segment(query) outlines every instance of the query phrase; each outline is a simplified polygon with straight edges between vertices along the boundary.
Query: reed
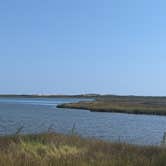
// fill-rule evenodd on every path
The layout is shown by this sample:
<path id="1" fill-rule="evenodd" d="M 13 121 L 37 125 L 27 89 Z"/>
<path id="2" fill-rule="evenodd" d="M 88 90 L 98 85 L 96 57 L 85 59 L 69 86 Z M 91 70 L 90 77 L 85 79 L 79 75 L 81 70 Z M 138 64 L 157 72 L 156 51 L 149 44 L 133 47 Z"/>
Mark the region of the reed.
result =
<path id="1" fill-rule="evenodd" d="M 0 165 L 3 166 L 141 166 L 166 166 L 166 150 L 164 147 L 140 146 L 124 144 L 116 143 L 105 142 L 100 140 L 90 139 L 85 139 L 80 137 L 76 135 L 66 135 L 51 133 L 43 133 L 45 134 L 31 135 L 16 135 L 10 136 L 0 137 Z"/>

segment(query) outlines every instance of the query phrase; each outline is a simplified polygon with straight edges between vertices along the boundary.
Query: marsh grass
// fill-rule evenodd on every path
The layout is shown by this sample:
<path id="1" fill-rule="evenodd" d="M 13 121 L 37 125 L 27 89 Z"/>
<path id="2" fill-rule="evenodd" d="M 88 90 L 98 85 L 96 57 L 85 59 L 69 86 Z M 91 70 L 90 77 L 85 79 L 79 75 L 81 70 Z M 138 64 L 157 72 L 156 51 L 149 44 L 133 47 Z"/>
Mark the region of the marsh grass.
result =
<path id="1" fill-rule="evenodd" d="M 63 104 L 56 106 L 59 108 L 67 108 L 80 109 L 84 109 L 97 112 L 114 112 L 134 114 L 145 114 L 162 115 L 166 115 L 166 97 L 146 97 L 128 96 L 101 96 L 97 98 L 93 101 L 80 102 L 76 103 L 69 103 Z"/>
<path id="2" fill-rule="evenodd" d="M 19 135 L 0 137 L 0 166 L 166 166 L 166 149 L 161 147 L 148 147 L 129 145 L 127 144 L 111 143 L 93 139 L 84 139 L 78 136 L 74 135 L 66 135 L 50 133 L 44 133 L 46 134 L 30 135 Z"/>

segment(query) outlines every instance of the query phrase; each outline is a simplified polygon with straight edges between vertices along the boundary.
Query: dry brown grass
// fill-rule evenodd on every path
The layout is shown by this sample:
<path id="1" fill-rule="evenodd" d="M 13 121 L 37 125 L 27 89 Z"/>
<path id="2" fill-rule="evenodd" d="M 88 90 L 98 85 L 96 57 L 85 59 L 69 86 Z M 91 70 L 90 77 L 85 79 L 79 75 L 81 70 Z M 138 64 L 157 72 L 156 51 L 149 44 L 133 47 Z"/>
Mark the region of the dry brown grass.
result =
<path id="1" fill-rule="evenodd" d="M 0 137 L 0 166 L 166 166 L 166 149 L 159 147 L 143 147 L 131 145 L 114 143 L 110 143 L 98 140 L 90 139 L 84 139 L 77 136 L 68 136 L 57 134 L 48 133 L 46 134 L 32 135 L 20 136 L 16 136 Z"/>

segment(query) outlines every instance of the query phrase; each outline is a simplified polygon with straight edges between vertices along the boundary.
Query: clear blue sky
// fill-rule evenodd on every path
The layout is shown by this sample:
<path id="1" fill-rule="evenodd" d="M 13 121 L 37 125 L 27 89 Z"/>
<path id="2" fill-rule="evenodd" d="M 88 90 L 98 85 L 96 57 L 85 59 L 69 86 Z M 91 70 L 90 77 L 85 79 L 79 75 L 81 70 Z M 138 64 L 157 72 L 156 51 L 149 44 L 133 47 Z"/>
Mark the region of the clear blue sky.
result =
<path id="1" fill-rule="evenodd" d="M 166 95 L 166 14 L 166 0 L 75 0 L 0 0 L 0 93 L 8 93 L 27 94 L 36 93 L 57 94 L 102 93 L 106 93 L 126 95 Z"/>

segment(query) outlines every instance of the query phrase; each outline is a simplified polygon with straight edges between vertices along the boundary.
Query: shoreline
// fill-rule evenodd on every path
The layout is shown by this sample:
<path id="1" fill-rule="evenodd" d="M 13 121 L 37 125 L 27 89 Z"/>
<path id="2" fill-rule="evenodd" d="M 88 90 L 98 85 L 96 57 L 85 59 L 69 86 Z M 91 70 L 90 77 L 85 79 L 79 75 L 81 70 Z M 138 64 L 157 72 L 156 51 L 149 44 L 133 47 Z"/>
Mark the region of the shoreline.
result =
<path id="1" fill-rule="evenodd" d="M 119 113 L 136 114 L 155 115 L 160 115 L 165 116 L 166 114 L 166 98 L 164 97 L 147 97 L 129 96 L 101 96 L 94 99 L 96 100 L 93 101 L 83 101 L 75 103 L 66 103 L 58 105 L 57 108 L 75 109 L 79 109 L 88 110 L 92 112 L 110 112 Z"/>
<path id="2" fill-rule="evenodd" d="M 127 114 L 142 115 L 147 115 L 162 116 L 166 116 L 166 112 L 145 112 L 137 110 L 131 111 L 133 112 L 129 111 L 125 110 L 126 111 L 122 110 L 114 110 L 116 109 L 112 110 L 114 109 L 109 110 L 99 109 L 92 109 L 84 107 L 79 107 L 79 108 L 76 106 L 71 106 L 67 104 L 60 104 L 62 105 L 57 105 L 57 108 L 73 109 L 78 110 L 84 110 L 92 112 L 105 113 L 112 113 Z M 70 104 L 74 104 L 76 103 L 72 103 Z"/>

